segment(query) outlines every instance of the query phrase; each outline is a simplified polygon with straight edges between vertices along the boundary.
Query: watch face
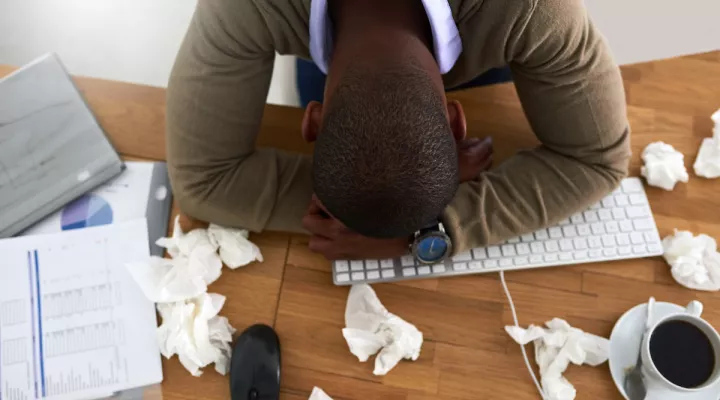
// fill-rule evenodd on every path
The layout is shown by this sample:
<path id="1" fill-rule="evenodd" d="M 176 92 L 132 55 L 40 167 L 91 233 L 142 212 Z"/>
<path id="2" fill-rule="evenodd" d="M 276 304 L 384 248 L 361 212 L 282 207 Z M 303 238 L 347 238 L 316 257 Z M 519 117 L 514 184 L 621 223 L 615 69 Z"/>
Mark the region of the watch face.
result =
<path id="1" fill-rule="evenodd" d="M 428 236 L 419 241 L 416 246 L 416 257 L 423 262 L 434 262 L 442 259 L 448 251 L 448 243 L 443 237 L 433 236 Z"/>

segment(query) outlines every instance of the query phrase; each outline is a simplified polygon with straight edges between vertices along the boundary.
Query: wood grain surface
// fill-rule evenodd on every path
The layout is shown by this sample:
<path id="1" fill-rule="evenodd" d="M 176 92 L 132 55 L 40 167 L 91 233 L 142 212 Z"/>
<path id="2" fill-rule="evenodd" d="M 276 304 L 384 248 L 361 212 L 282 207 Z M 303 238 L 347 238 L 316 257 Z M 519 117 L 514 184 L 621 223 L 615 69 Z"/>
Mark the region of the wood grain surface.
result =
<path id="1" fill-rule="evenodd" d="M 209 290 L 228 296 L 223 313 L 239 331 L 257 322 L 275 326 L 283 345 L 282 400 L 306 400 L 314 386 L 319 386 L 336 399 L 389 399 L 420 400 L 443 399 L 538 399 L 537 394 L 524 366 L 519 349 L 506 335 L 503 328 L 512 318 L 496 274 L 374 285 L 379 296 L 389 310 L 417 325 L 426 338 L 419 361 L 401 363 L 385 377 L 372 376 L 373 362 L 360 363 L 349 352 L 341 333 L 348 287 L 333 287 L 329 262 L 307 250 L 307 236 L 270 232 L 252 236 L 264 254 L 265 262 L 234 271 L 227 270 Z M 691 291 L 674 283 L 661 257 L 507 273 L 522 325 L 540 324 L 553 317 L 563 317 L 576 327 L 608 338 L 616 320 L 628 309 L 654 295 L 659 300 L 684 304 L 695 299 L 705 302 L 705 316 L 710 323 L 720 328 L 720 294 Z M 710 116 L 720 105 L 720 52 L 704 54 L 623 67 L 633 142 L 632 175 L 639 175 L 641 150 L 652 141 L 664 140 L 683 153 L 690 172 L 702 138 L 712 135 Z M 163 89 L 79 77 L 76 81 L 115 147 L 128 159 L 165 159 L 164 131 L 165 93 Z M 493 137 L 498 162 L 537 143 L 524 116 L 512 84 L 456 92 L 449 96 L 464 103 L 470 136 Z M 720 180 L 701 179 L 692 173 L 689 184 L 679 184 L 673 192 L 648 187 L 648 196 L 662 237 L 679 228 L 720 238 Z M 208 368 L 201 378 L 192 378 L 175 359 L 164 360 L 165 382 L 149 391 L 147 398 L 182 399 L 229 399 L 228 379 Z M 300 139 L 301 109 L 267 105 L 259 144 L 309 153 L 312 149 Z M 577 387 L 579 399 L 622 399 L 611 380 L 607 364 L 596 368 L 571 366 L 565 376 Z M 185 228 L 199 224 L 184 217 Z M 13 69 L 0 66 L 0 76 Z"/>

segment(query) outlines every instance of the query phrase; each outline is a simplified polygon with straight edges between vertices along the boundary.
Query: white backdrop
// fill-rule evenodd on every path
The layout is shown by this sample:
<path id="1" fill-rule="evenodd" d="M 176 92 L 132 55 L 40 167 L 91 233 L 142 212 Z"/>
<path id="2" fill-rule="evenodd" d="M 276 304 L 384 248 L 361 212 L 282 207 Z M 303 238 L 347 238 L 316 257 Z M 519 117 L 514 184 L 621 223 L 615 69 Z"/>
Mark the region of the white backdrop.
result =
<path id="1" fill-rule="evenodd" d="M 0 63 L 21 65 L 46 52 L 57 52 L 72 74 L 160 86 L 165 86 L 173 61 L 192 14 L 196 0 L 0 0 Z M 619 63 L 625 64 L 720 49 L 720 0 L 585 0 L 594 20 L 607 37 Z M 277 104 L 297 104 L 292 57 L 278 57 L 268 101 Z"/>

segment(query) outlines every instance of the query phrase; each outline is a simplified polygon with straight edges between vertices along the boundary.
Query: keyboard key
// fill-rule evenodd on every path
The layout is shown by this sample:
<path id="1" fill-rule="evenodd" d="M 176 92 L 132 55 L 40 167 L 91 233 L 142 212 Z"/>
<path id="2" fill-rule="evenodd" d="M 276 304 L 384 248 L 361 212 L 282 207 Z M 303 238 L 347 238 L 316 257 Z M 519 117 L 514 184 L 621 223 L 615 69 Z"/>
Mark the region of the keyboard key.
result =
<path id="1" fill-rule="evenodd" d="M 573 245 L 571 240 L 569 239 L 561 239 L 559 242 L 560 249 L 563 251 L 569 251 L 573 250 Z"/>
<path id="2" fill-rule="evenodd" d="M 518 257 L 514 258 L 513 262 L 515 266 L 522 266 L 528 264 L 529 260 L 528 261 L 528 257 L 522 256 L 523 257 Z"/>
<path id="3" fill-rule="evenodd" d="M 563 236 L 567 238 L 571 238 L 577 236 L 577 232 L 574 225 L 573 227 L 572 225 L 570 226 L 565 226 L 562 228 L 563 234 Z"/>
<path id="4" fill-rule="evenodd" d="M 638 205 L 645 204 L 645 197 L 640 194 L 631 194 L 629 197 L 629 201 L 631 205 Z"/>
<path id="5" fill-rule="evenodd" d="M 630 254 L 632 250 L 630 246 L 623 246 L 618 248 L 618 254 L 621 255 L 625 255 Z"/>
<path id="6" fill-rule="evenodd" d="M 619 206 L 626 206 L 629 204 L 629 200 L 627 195 L 621 194 L 616 196 L 615 197 L 615 203 Z"/>
<path id="7" fill-rule="evenodd" d="M 492 259 L 494 260 L 489 260 L 483 261 L 483 262 L 482 266 L 485 268 L 497 268 L 498 266 L 498 260 Z"/>
<path id="8" fill-rule="evenodd" d="M 549 252 L 556 252 L 559 250 L 559 246 L 557 241 L 553 240 L 549 240 L 544 243 L 545 245 L 546 250 Z"/>
<path id="9" fill-rule="evenodd" d="M 559 239 L 563 237 L 562 234 L 562 229 L 558 227 L 552 227 L 548 229 L 550 238 L 555 239 Z"/>
<path id="10" fill-rule="evenodd" d="M 364 269 L 364 264 L 362 260 L 354 260 L 350 262 L 350 267 L 351 271 L 363 271 Z"/>
<path id="11" fill-rule="evenodd" d="M 577 260 L 584 260 L 588 258 L 588 254 L 587 251 L 578 251 L 574 253 L 574 258 Z"/>
<path id="12" fill-rule="evenodd" d="M 558 254 L 554 253 L 552 254 L 546 254 L 544 257 L 544 261 L 547 262 L 555 262 L 559 260 Z"/>
<path id="13" fill-rule="evenodd" d="M 539 240 L 545 240 L 549 238 L 549 237 L 548 233 L 546 229 L 542 229 L 537 231 L 534 233 L 536 239 Z"/>
<path id="14" fill-rule="evenodd" d="M 596 237 L 593 236 L 593 237 L 588 238 L 588 246 L 591 248 L 600 248 L 602 247 L 602 243 L 600 238 Z"/>
<path id="15" fill-rule="evenodd" d="M 350 280 L 350 277 L 348 273 L 339 273 L 341 274 L 337 274 L 336 279 L 338 283 L 347 282 Z"/>
<path id="16" fill-rule="evenodd" d="M 453 259 L 452 260 L 457 262 L 464 261 L 470 261 L 472 260 L 472 256 L 470 252 L 471 251 L 465 251 L 467 252 L 460 253 L 451 258 Z"/>
<path id="17" fill-rule="evenodd" d="M 614 236 L 610 235 L 603 235 L 602 238 L 602 242 L 604 247 L 614 247 L 615 245 L 615 240 Z"/>
<path id="18" fill-rule="evenodd" d="M 599 249 L 595 249 L 593 250 L 589 250 L 588 255 L 589 258 L 591 259 L 600 258 L 602 255 L 602 251 Z"/>
<path id="19" fill-rule="evenodd" d="M 499 246 L 492 246 L 487 249 L 488 255 L 491 258 L 498 258 L 502 256 L 502 254 Z"/>
<path id="20" fill-rule="evenodd" d="M 435 274 L 443 273 L 446 272 L 446 268 L 445 265 L 441 264 L 436 264 L 432 266 L 432 272 Z"/>
<path id="21" fill-rule="evenodd" d="M 644 232 L 644 234 L 643 235 L 646 243 L 653 243 L 659 241 L 659 239 L 656 233 L 654 232 Z"/>
<path id="22" fill-rule="evenodd" d="M 507 257 L 511 256 L 515 256 L 516 254 L 515 250 L 515 246 L 509 244 L 501 246 L 503 256 Z"/>
<path id="23" fill-rule="evenodd" d="M 630 239 L 631 243 L 636 245 L 641 244 L 645 243 L 644 242 L 643 234 L 639 232 L 634 232 L 630 233 Z"/>
<path id="24" fill-rule="evenodd" d="M 394 266 L 394 261 L 391 259 L 385 259 L 380 261 L 380 265 L 382 269 L 391 268 L 395 267 Z"/>
<path id="25" fill-rule="evenodd" d="M 603 255 L 607 257 L 612 257 L 616 255 L 617 253 L 617 249 L 615 248 L 607 248 L 603 250 Z"/>
<path id="26" fill-rule="evenodd" d="M 612 214 L 609 210 L 605 209 L 602 209 L 598 211 L 599 219 L 602 221 L 608 221 L 612 220 Z"/>
<path id="27" fill-rule="evenodd" d="M 614 198 L 610 196 L 606 197 L 601 201 L 603 207 L 608 208 L 610 208 L 614 206 Z"/>
<path id="28" fill-rule="evenodd" d="M 335 268 L 336 272 L 348 272 L 349 269 L 349 265 L 348 261 L 342 260 L 336 261 Z"/>
<path id="29" fill-rule="evenodd" d="M 647 211 L 646 207 L 640 206 L 631 206 L 626 209 L 627 214 L 629 218 L 633 219 L 638 218 L 645 217 L 649 215 L 648 211 Z"/>
<path id="30" fill-rule="evenodd" d="M 619 225 L 617 221 L 610 221 L 605 224 L 606 232 L 611 234 L 619 232 Z"/>
<path id="31" fill-rule="evenodd" d="M 570 261 L 574 258 L 573 257 L 571 253 L 560 253 L 559 256 L 559 260 L 562 261 Z"/>
<path id="32" fill-rule="evenodd" d="M 605 232 L 605 228 L 603 223 L 597 222 L 592 224 L 591 225 L 591 229 L 593 234 L 598 235 L 604 234 Z"/>
<path id="33" fill-rule="evenodd" d="M 591 235 L 590 225 L 588 224 L 580 224 L 576 226 L 577 230 L 577 231 L 580 236 L 587 236 Z"/>
<path id="34" fill-rule="evenodd" d="M 426 265 L 425 265 L 417 268 L 418 275 L 429 275 L 431 272 L 431 267 Z"/>
<path id="35" fill-rule="evenodd" d="M 507 240 L 507 243 L 513 244 L 515 243 L 519 243 L 521 241 L 520 238 L 521 237 L 514 237 Z"/>
<path id="36" fill-rule="evenodd" d="M 647 247 L 648 251 L 654 253 L 662 252 L 663 250 L 662 246 L 661 246 L 657 244 L 649 244 Z"/>
<path id="37" fill-rule="evenodd" d="M 474 259 L 479 260 L 483 260 L 487 258 L 486 248 L 477 248 L 472 250 L 473 255 Z"/>
<path id="38" fill-rule="evenodd" d="M 575 238 L 573 241 L 574 248 L 577 250 L 584 250 L 588 248 L 588 244 L 586 239 L 584 238 Z"/>
<path id="39" fill-rule="evenodd" d="M 638 179 L 626 179 L 622 181 L 621 185 L 624 193 L 630 193 L 641 192 L 643 191 L 643 187 L 641 181 Z"/>
<path id="40" fill-rule="evenodd" d="M 651 219 L 647 219 L 645 218 L 643 219 L 638 219 L 633 221 L 634 228 L 639 231 L 653 230 L 653 223 Z"/>
<path id="41" fill-rule="evenodd" d="M 383 278 L 385 279 L 390 278 L 394 278 L 395 276 L 395 271 L 392 269 L 385 269 L 381 271 L 382 277 Z"/>
<path id="42" fill-rule="evenodd" d="M 560 225 L 562 226 L 571 224 L 571 222 L 569 218 L 567 218 L 559 222 L 559 226 Z"/>
<path id="43" fill-rule="evenodd" d="M 521 237 L 521 241 L 524 242 L 532 242 L 536 239 L 534 239 L 534 235 L 532 233 L 530 234 L 522 235 Z"/>
<path id="44" fill-rule="evenodd" d="M 598 203 L 593 204 L 591 207 L 592 210 L 596 210 L 601 208 L 602 207 L 601 203 L 598 202 Z"/>
<path id="45" fill-rule="evenodd" d="M 526 255 L 530 253 L 530 246 L 526 243 L 520 243 L 515 246 L 517 254 L 520 255 Z"/>
<path id="46" fill-rule="evenodd" d="M 462 271 L 467 270 L 468 266 L 467 267 L 467 263 L 455 263 L 457 264 L 453 264 L 453 269 L 456 271 Z"/>
<path id="47" fill-rule="evenodd" d="M 413 267 L 409 267 L 407 268 L 403 268 L 403 276 L 415 276 L 416 274 L 415 268 Z"/>
<path id="48" fill-rule="evenodd" d="M 401 265 L 404 266 L 413 266 L 415 265 L 415 261 L 414 257 L 410 255 L 406 255 L 401 257 Z"/>
<path id="49" fill-rule="evenodd" d="M 646 251 L 646 246 L 644 245 L 635 245 L 637 246 L 633 246 L 633 252 L 636 254 L 644 254 Z"/>
<path id="50" fill-rule="evenodd" d="M 585 220 L 590 223 L 598 221 L 599 219 L 596 211 L 589 210 L 591 211 L 585 211 L 584 214 Z"/>
<path id="51" fill-rule="evenodd" d="M 616 188 L 611 194 L 613 196 L 615 196 L 622 193 L 622 188 L 620 187 Z"/>
<path id="52" fill-rule="evenodd" d="M 634 228 L 633 227 L 632 221 L 628 220 L 624 220 L 619 222 L 619 225 L 621 232 L 629 232 L 633 231 Z"/>
<path id="53" fill-rule="evenodd" d="M 377 269 L 379 268 L 379 264 L 378 260 L 366 260 L 365 265 L 366 265 L 366 269 Z"/>
<path id="54" fill-rule="evenodd" d="M 529 258 L 529 262 L 532 264 L 536 264 L 544 262 L 543 261 L 543 256 L 539 255 L 531 255 Z"/>
<path id="55" fill-rule="evenodd" d="M 512 266 L 512 260 L 508 258 L 504 258 L 499 260 L 499 266 L 502 267 L 508 267 Z"/>
<path id="56" fill-rule="evenodd" d="M 572 216 L 571 217 L 571 222 L 575 224 L 577 224 L 585 222 L 585 221 L 582 214 L 579 213 Z"/>
<path id="57" fill-rule="evenodd" d="M 542 243 L 540 242 L 533 242 L 530 245 L 531 252 L 536 254 L 540 253 L 544 253 L 545 251 L 545 249 Z"/>
<path id="58" fill-rule="evenodd" d="M 363 272 L 352 272 L 351 277 L 351 278 L 353 281 L 357 281 L 364 280 L 365 278 L 365 273 Z"/>
<path id="59" fill-rule="evenodd" d="M 612 214 L 614 219 L 620 221 L 625 219 L 626 218 L 625 209 L 616 207 L 612 209 Z"/>
<path id="60" fill-rule="evenodd" d="M 368 280 L 372 280 L 379 279 L 380 277 L 380 273 L 378 270 L 374 270 L 372 271 L 368 271 L 367 274 L 367 278 Z"/>
<path id="61" fill-rule="evenodd" d="M 629 234 L 625 233 L 621 233 L 621 234 L 616 235 L 616 240 L 617 244 L 621 246 L 625 246 L 630 244 L 630 239 Z"/>
<path id="62" fill-rule="evenodd" d="M 478 270 L 483 268 L 483 263 L 479 261 L 476 261 L 468 263 L 469 268 L 473 270 Z"/>

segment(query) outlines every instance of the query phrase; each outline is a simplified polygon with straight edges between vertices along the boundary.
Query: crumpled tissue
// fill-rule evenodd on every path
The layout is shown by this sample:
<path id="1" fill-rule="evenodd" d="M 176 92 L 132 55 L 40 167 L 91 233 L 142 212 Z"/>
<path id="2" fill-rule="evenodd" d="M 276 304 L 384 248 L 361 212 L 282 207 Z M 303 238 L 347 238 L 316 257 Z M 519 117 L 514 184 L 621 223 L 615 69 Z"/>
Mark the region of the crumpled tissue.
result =
<path id="1" fill-rule="evenodd" d="M 688 288 L 707 291 L 720 291 L 720 254 L 717 250 L 716 240 L 708 235 L 702 234 L 695 236 L 690 231 L 680 231 L 676 230 L 674 234 L 663 239 L 664 257 L 666 261 L 671 267 L 671 274 L 678 283 Z"/>
<path id="2" fill-rule="evenodd" d="M 308 400 L 333 400 L 330 396 L 326 394 L 323 390 L 317 387 L 314 387 L 312 392 Z"/>
<path id="3" fill-rule="evenodd" d="M 659 187 L 669 191 L 673 189 L 677 181 L 688 182 L 689 176 L 684 165 L 684 158 L 683 154 L 677 151 L 670 145 L 663 142 L 655 142 L 648 145 L 642 153 L 642 158 L 645 164 L 641 169 L 641 175 L 645 177 L 649 185 Z"/>
<path id="4" fill-rule="evenodd" d="M 128 270 L 146 295 L 151 301 L 160 303 L 186 300 L 207 292 L 207 286 L 217 280 L 221 276 L 223 262 L 233 269 L 256 260 L 263 261 L 262 256 L 257 246 L 247 240 L 247 231 L 220 227 L 214 224 L 208 229 L 196 229 L 184 234 L 179 223 L 179 218 L 176 218 L 172 238 L 159 238 L 156 243 L 165 248 L 172 259 L 151 257 L 147 263 L 135 263 L 127 265 Z"/>
<path id="5" fill-rule="evenodd" d="M 348 298 L 345 315 L 346 327 L 342 331 L 351 352 L 362 362 L 368 361 L 369 357 L 379 352 L 375 360 L 374 375 L 385 375 L 402 359 L 410 359 L 414 361 L 418 359 L 423 341 L 423 335 L 416 327 L 390 312 L 382 305 L 373 289 L 368 284 L 352 285 Z"/>
<path id="6" fill-rule="evenodd" d="M 714 123 L 713 137 L 704 139 L 699 150 L 699 152 L 693 167 L 696 175 L 707 178 L 716 178 L 720 177 L 720 110 L 717 110 L 711 117 Z"/>
<path id="7" fill-rule="evenodd" d="M 180 362 L 194 377 L 202 374 L 201 368 L 213 363 L 217 372 L 224 375 L 228 372 L 230 363 L 232 335 L 235 331 L 226 318 L 218 315 L 225 302 L 225 296 L 205 293 L 189 300 L 158 304 L 157 308 L 162 318 L 162 323 L 157 332 L 158 343 L 163 356 L 170 358 L 177 353 Z"/>
<path id="8" fill-rule="evenodd" d="M 609 341 L 601 337 L 586 333 L 579 329 L 571 327 L 564 319 L 555 318 L 545 323 L 547 328 L 530 325 L 527 330 L 517 326 L 506 326 L 505 330 L 517 343 L 524 345 L 533 342 L 535 350 L 535 359 L 539 367 L 542 388 L 548 400 L 573 400 L 576 395 L 576 388 L 562 375 L 571 362 L 577 365 L 587 364 L 592 366 L 596 366 L 607 361 L 609 354 Z"/>

